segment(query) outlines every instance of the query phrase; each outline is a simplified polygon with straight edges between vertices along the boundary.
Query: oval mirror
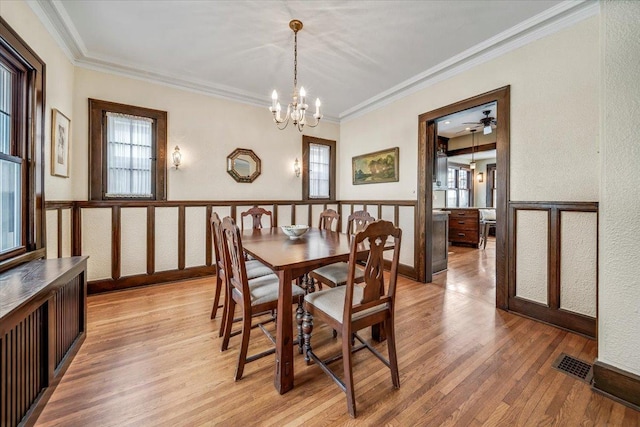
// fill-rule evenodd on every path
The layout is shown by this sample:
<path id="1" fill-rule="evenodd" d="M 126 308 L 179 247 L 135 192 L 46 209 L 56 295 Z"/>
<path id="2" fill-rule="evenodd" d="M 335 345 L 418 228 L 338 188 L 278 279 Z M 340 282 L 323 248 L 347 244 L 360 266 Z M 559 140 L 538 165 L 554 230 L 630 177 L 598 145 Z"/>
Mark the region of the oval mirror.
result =
<path id="1" fill-rule="evenodd" d="M 227 171 L 237 182 L 246 183 L 251 183 L 261 174 L 261 161 L 252 150 L 238 148 L 231 153 L 227 158 Z"/>

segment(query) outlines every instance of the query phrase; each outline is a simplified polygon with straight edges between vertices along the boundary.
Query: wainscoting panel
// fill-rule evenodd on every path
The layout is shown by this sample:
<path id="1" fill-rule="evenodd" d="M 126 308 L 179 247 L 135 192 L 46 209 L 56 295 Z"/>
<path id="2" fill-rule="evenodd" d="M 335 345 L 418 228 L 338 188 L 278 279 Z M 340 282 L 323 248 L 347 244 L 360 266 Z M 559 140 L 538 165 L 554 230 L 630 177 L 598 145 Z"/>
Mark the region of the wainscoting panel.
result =
<path id="1" fill-rule="evenodd" d="M 60 237 L 59 246 L 61 254 L 60 257 L 67 257 L 72 256 L 72 211 L 69 207 L 69 209 L 61 209 L 59 214 L 61 219 L 59 227 L 60 227 Z"/>
<path id="2" fill-rule="evenodd" d="M 89 256 L 87 264 L 88 281 L 110 278 L 112 277 L 112 208 L 91 208 L 91 209 L 81 209 L 82 225 L 82 250 L 81 255 Z"/>
<path id="3" fill-rule="evenodd" d="M 310 210 L 308 205 L 295 205 L 295 218 L 293 224 L 288 225 L 310 225 Z"/>
<path id="4" fill-rule="evenodd" d="M 561 245 L 560 292 L 561 296 L 560 303 L 561 309 L 596 318 L 597 251 L 597 214 L 592 212 L 561 212 Z"/>
<path id="5" fill-rule="evenodd" d="M 516 263 L 517 267 L 516 274 L 517 279 L 516 292 L 517 297 L 547 305 L 548 287 L 547 267 L 548 253 L 548 215 L 546 211 L 540 211 L 518 210 L 517 214 L 517 238 L 516 252 L 517 256 Z"/>
<path id="6" fill-rule="evenodd" d="M 562 328 L 594 338 L 596 331 L 597 295 L 597 240 L 598 202 L 510 202 L 508 230 L 510 251 L 508 282 L 509 286 L 508 309 Z"/>
<path id="7" fill-rule="evenodd" d="M 402 238 L 400 254 L 400 263 L 406 266 L 414 267 L 414 250 L 413 239 L 415 227 L 415 216 L 414 214 L 415 210 L 413 207 L 401 206 L 398 209 L 398 214 L 396 220 L 388 219 L 395 222 L 397 226 L 402 229 Z"/>
<path id="8" fill-rule="evenodd" d="M 178 222 L 179 208 L 175 207 L 155 207 L 155 272 L 174 270 L 178 268 Z"/>
<path id="9" fill-rule="evenodd" d="M 240 224 L 242 212 L 256 206 L 272 211 L 277 225 L 302 224 L 317 226 L 320 212 L 329 207 L 341 214 L 341 231 L 346 232 L 348 215 L 357 210 L 367 210 L 372 216 L 389 220 L 403 228 L 403 243 L 401 253 L 401 273 L 415 279 L 415 213 L 417 201 L 352 201 L 328 203 L 321 201 L 262 201 L 68 201 L 47 203 L 49 257 L 53 258 L 65 255 L 88 255 L 88 292 L 94 293 L 215 274 L 209 220 L 210 212 L 217 212 L 221 218 L 231 216 Z M 252 228 L 252 219 L 246 216 L 243 227 Z"/>
<path id="10" fill-rule="evenodd" d="M 61 256 L 58 253 L 58 238 L 59 240 L 58 231 L 62 225 L 58 223 L 58 210 L 46 210 L 46 244 L 47 258 L 57 258 Z"/>
<path id="11" fill-rule="evenodd" d="M 292 211 L 292 205 L 277 205 L 277 222 L 276 226 L 287 225 L 291 225 Z"/>
<path id="12" fill-rule="evenodd" d="M 185 225 L 186 229 L 185 234 L 186 238 L 185 245 L 185 265 L 187 268 L 205 265 L 206 251 L 206 240 L 208 237 L 207 229 L 208 219 L 206 215 L 206 207 L 202 206 L 196 207 L 186 207 L 186 214 Z"/>
<path id="13" fill-rule="evenodd" d="M 142 274 L 146 272 L 147 247 L 147 208 L 122 208 L 120 217 L 121 241 L 121 276 L 128 276 L 138 274 Z"/>

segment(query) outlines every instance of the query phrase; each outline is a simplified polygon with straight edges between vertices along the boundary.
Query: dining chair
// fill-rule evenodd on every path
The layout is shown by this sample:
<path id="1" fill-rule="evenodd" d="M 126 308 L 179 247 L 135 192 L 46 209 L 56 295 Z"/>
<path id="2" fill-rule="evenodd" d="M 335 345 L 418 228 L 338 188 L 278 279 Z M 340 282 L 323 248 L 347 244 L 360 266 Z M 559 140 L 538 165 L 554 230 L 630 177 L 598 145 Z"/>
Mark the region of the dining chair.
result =
<path id="1" fill-rule="evenodd" d="M 340 216 L 335 210 L 331 209 L 327 209 L 320 213 L 318 229 L 322 230 L 337 231 Z M 334 223 L 336 229 L 334 230 Z"/>
<path id="2" fill-rule="evenodd" d="M 317 268 L 309 273 L 310 283 L 309 287 L 311 293 L 315 288 L 315 282 L 318 281 L 318 288 L 322 290 L 322 285 L 324 284 L 330 287 L 335 287 L 345 285 L 347 280 L 348 267 L 346 263 L 342 262 L 338 262 L 329 265 Z M 366 211 L 356 211 L 347 218 L 347 234 L 351 236 L 360 231 L 368 224 L 376 220 Z M 363 273 L 360 269 L 356 269 L 356 281 L 361 283 L 364 277 Z"/>
<path id="3" fill-rule="evenodd" d="M 495 229 L 496 225 L 496 210 L 493 208 L 489 209 L 479 209 L 479 220 L 480 224 L 481 236 L 479 246 L 486 250 L 487 238 L 489 234 L 490 227 Z"/>
<path id="4" fill-rule="evenodd" d="M 252 279 L 248 278 L 246 263 L 244 257 L 240 230 L 231 217 L 224 217 L 221 227 L 223 239 L 223 255 L 225 271 L 229 285 L 229 293 L 227 297 L 228 305 L 225 315 L 223 339 L 221 349 L 223 351 L 227 350 L 232 331 L 231 332 L 236 303 L 242 307 L 242 316 L 241 343 L 235 377 L 236 382 L 242 378 L 245 364 L 251 362 L 275 352 L 275 347 L 251 356 L 247 356 L 249 340 L 252 328 L 252 319 L 255 314 L 263 313 L 277 309 L 279 290 L 279 279 L 277 275 L 272 274 Z M 297 316 L 302 317 L 302 299 L 304 295 L 304 291 L 296 285 L 292 284 L 292 300 L 298 303 Z M 275 340 L 259 322 L 260 328 L 275 346 Z M 298 336 L 301 336 L 301 327 L 298 327 Z"/>
<path id="5" fill-rule="evenodd" d="M 223 308 L 222 321 L 220 327 L 219 336 L 222 336 L 224 329 L 224 322 L 226 318 L 226 310 L 228 309 L 227 298 L 225 298 L 225 302 L 220 306 L 220 301 L 222 292 L 223 284 L 225 284 L 225 295 L 229 295 L 227 283 L 225 275 L 223 253 L 224 255 L 223 241 L 221 227 L 222 221 L 217 213 L 213 212 L 210 218 L 210 225 L 213 242 L 216 268 L 216 279 L 214 300 L 210 319 L 216 318 L 218 308 Z M 246 261 L 247 278 L 251 279 L 275 273 L 272 270 L 257 260 Z"/>
<path id="6" fill-rule="evenodd" d="M 262 223 L 262 216 L 267 215 L 270 221 L 269 225 L 272 229 L 274 226 L 272 212 L 263 208 L 255 206 L 241 213 L 241 230 L 244 230 L 244 219 L 247 215 L 252 217 L 252 229 L 259 229 L 263 228 Z"/>
<path id="7" fill-rule="evenodd" d="M 303 350 L 307 364 L 314 362 L 337 383 L 346 394 L 348 411 L 352 417 L 356 418 L 356 405 L 353 380 L 353 367 L 352 354 L 362 349 L 367 348 L 390 369 L 392 382 L 396 389 L 400 387 L 400 380 L 397 360 L 394 325 L 394 310 L 401 238 L 402 231 L 389 221 L 379 220 L 368 224 L 362 231 L 357 233 L 352 241 L 349 262 L 347 285 L 309 294 L 304 297 L 304 313 L 302 321 Z M 341 355 L 322 360 L 312 351 L 311 340 L 314 324 L 319 318 L 341 334 L 342 344 Z M 357 334 L 358 330 L 383 323 L 388 351 L 388 360 L 379 352 Z M 369 248 L 365 267 L 363 284 L 356 284 L 356 266 L 358 255 L 363 246 Z M 385 281 L 383 252 L 389 243 L 389 238 L 393 239 L 392 257 L 387 287 Z M 329 368 L 328 364 L 342 358 L 344 375 L 342 380 Z M 361 345 L 354 346 L 356 338 Z"/>

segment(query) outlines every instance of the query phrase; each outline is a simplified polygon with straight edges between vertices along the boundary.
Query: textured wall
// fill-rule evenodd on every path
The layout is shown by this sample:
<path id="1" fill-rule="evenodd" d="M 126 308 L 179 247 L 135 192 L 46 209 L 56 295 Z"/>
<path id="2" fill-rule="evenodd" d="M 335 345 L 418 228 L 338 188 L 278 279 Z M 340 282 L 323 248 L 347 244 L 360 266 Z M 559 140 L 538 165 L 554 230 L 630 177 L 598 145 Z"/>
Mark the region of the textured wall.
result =
<path id="1" fill-rule="evenodd" d="M 602 361 L 640 376 L 640 263 L 638 259 L 640 252 L 640 198 L 638 171 L 640 159 L 640 128 L 637 121 L 640 116 L 640 82 L 639 77 L 640 63 L 640 1 L 607 1 L 603 3 L 602 18 L 602 104 L 601 115 L 603 136 L 602 140 L 600 226 L 600 247 L 598 343 L 598 358 Z"/>
<path id="2" fill-rule="evenodd" d="M 548 236 L 546 231 L 548 227 L 548 215 L 547 211 L 519 210 L 516 213 L 517 227 L 516 232 L 517 238 L 516 253 L 516 296 L 544 304 L 548 303 L 548 280 L 547 273 L 548 251 Z"/>
<path id="3" fill-rule="evenodd" d="M 120 215 L 121 223 L 121 275 L 124 276 L 146 273 L 147 247 L 147 208 L 123 208 Z"/>
<path id="4" fill-rule="evenodd" d="M 410 199 L 416 197 L 417 181 L 417 167 L 418 115 L 503 86 L 511 85 L 511 114 L 510 127 L 511 149 L 511 201 L 598 201 L 598 147 L 598 133 L 599 38 L 598 17 L 593 17 L 561 31 L 536 41 L 392 103 L 384 107 L 341 124 L 339 175 L 339 197 L 343 199 Z M 400 182 L 354 187 L 350 181 L 352 156 L 387 148 L 400 146 Z"/>
<path id="5" fill-rule="evenodd" d="M 302 135 L 292 127 L 281 131 L 276 128 L 266 107 L 261 108 L 190 92 L 148 82 L 81 68 L 77 68 L 74 89 L 74 116 L 76 120 L 72 121 L 75 147 L 72 165 L 77 185 L 75 199 L 87 199 L 88 160 L 88 98 L 92 98 L 168 111 L 168 147 L 170 152 L 178 144 L 184 157 L 179 170 L 172 168 L 168 170 L 168 200 L 187 200 L 300 199 L 302 194 L 301 179 L 296 177 L 293 171 L 294 158 L 301 159 Z M 227 156 L 237 148 L 252 149 L 261 160 L 261 175 L 252 183 L 238 183 L 226 172 Z M 337 141 L 339 134 L 338 125 L 325 122 L 314 129 L 305 129 L 305 134 Z M 269 94 L 265 94 L 265 103 L 269 102 Z"/>
<path id="6" fill-rule="evenodd" d="M 111 278 L 111 262 L 112 240 L 111 228 L 112 220 L 112 212 L 110 208 L 98 208 L 94 209 L 81 209 L 82 231 L 82 255 L 88 255 L 87 272 L 88 280 L 94 280 Z"/>
<path id="7" fill-rule="evenodd" d="M 560 278 L 561 294 L 560 307 L 565 310 L 582 314 L 596 318 L 597 251 L 597 214 L 584 212 L 561 212 L 561 267 Z"/>
<path id="8" fill-rule="evenodd" d="M 73 155 L 76 142 L 76 134 L 72 131 L 70 138 L 70 149 L 72 149 L 70 179 L 51 176 L 51 108 L 57 109 L 70 118 L 73 126 L 75 118 L 73 114 L 73 97 L 74 67 L 36 16 L 25 1 L 1 1 L 0 6 L 1 16 L 20 36 L 29 46 L 46 63 L 45 144 L 45 175 L 46 200 L 72 200 L 75 194 L 76 184 L 73 169 L 74 160 Z"/>

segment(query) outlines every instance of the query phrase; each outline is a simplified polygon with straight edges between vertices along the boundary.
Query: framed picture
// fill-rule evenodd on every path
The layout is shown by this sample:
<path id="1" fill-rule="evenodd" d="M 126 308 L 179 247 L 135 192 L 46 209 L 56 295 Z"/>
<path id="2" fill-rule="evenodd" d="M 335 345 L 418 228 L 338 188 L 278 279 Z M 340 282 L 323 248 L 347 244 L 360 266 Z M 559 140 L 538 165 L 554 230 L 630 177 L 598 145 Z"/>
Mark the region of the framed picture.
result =
<path id="1" fill-rule="evenodd" d="M 70 132 L 70 119 L 56 109 L 52 109 L 51 151 L 52 155 L 51 162 L 51 174 L 55 176 L 68 177 L 69 175 L 69 154 Z"/>
<path id="2" fill-rule="evenodd" d="M 383 150 L 358 156 L 352 158 L 353 185 L 365 184 L 391 182 L 395 182 L 399 181 L 399 147 Z"/>

